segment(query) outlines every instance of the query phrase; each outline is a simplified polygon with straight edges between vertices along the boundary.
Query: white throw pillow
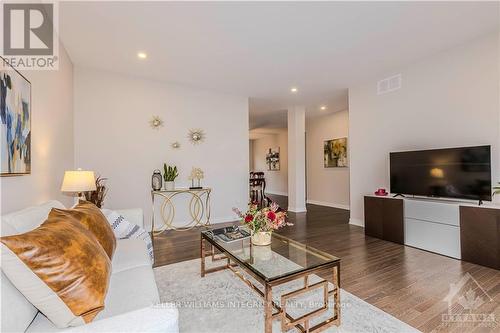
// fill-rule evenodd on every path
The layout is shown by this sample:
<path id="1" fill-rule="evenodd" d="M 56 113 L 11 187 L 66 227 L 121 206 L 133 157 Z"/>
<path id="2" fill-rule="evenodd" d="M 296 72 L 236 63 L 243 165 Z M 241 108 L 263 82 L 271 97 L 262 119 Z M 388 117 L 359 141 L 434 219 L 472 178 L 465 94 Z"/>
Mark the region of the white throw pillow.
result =
<path id="1" fill-rule="evenodd" d="M 149 255 L 152 263 L 154 263 L 154 257 L 153 246 L 151 238 L 148 232 L 143 228 L 128 221 L 121 215 L 117 212 L 112 210 L 106 209 L 101 209 L 101 210 L 111 226 L 114 232 L 116 237 L 120 239 L 139 239 L 143 240 L 146 244 Z"/>
<path id="2" fill-rule="evenodd" d="M 62 328 L 70 326 L 77 326 L 85 324 L 84 320 L 80 316 L 76 316 L 72 313 L 70 308 L 63 302 L 57 293 L 48 286 L 6 246 L 0 243 L 2 264 L 2 268 L 9 279 L 22 294 L 35 306 L 49 318 L 58 328 Z"/>

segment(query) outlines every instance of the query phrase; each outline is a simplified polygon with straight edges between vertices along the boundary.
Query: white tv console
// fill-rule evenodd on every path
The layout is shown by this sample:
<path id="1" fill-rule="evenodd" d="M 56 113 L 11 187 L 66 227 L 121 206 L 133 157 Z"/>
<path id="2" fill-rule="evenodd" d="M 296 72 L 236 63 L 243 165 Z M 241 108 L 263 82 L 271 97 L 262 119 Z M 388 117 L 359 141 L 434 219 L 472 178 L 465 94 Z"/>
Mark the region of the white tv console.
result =
<path id="1" fill-rule="evenodd" d="M 460 238 L 460 223 L 459 208 L 460 204 L 456 202 L 440 201 L 422 199 L 404 198 L 404 244 L 459 259 L 461 259 Z"/>

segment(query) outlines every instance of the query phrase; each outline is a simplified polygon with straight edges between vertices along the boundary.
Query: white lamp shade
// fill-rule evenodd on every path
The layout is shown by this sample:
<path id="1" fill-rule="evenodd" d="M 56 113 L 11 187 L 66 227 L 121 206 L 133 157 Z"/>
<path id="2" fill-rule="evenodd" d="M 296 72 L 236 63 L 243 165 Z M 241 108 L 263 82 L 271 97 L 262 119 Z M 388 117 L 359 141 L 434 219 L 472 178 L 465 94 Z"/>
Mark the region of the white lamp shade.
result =
<path id="1" fill-rule="evenodd" d="M 63 182 L 61 188 L 61 192 L 74 192 L 95 191 L 96 189 L 95 179 L 94 172 L 90 171 L 77 170 L 75 171 L 65 171 Z"/>

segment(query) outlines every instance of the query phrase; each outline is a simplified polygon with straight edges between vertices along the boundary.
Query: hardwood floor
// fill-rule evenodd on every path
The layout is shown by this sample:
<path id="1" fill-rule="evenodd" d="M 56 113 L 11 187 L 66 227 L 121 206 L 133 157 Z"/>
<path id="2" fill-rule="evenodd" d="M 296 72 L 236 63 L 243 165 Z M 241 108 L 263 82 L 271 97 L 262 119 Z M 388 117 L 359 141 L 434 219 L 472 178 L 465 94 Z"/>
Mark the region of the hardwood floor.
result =
<path id="1" fill-rule="evenodd" d="M 347 291 L 416 328 L 424 332 L 438 331 L 445 332 L 500 332 L 500 271 L 435 254 L 421 250 L 365 236 L 363 228 L 348 224 L 349 212 L 345 210 L 314 205 L 307 205 L 307 213 L 289 214 L 290 220 L 294 225 L 278 231 L 279 233 L 327 252 L 341 258 L 341 287 Z M 450 290 L 450 285 L 458 282 L 469 274 L 479 285 L 469 279 L 462 290 L 471 290 L 485 302 L 471 313 L 489 315 L 493 321 L 491 327 L 482 327 L 477 323 L 470 322 L 447 325 L 442 321 L 442 315 L 448 313 L 448 304 L 444 300 Z M 154 266 L 160 266 L 181 261 L 199 258 L 199 229 L 187 231 L 168 232 L 156 237 L 154 242 L 156 262 Z M 454 313 L 469 314 L 455 299 L 452 305 Z M 287 207 L 287 198 L 280 196 L 269 196 L 283 207 Z M 463 303 L 474 298 L 465 298 L 460 301 Z"/>

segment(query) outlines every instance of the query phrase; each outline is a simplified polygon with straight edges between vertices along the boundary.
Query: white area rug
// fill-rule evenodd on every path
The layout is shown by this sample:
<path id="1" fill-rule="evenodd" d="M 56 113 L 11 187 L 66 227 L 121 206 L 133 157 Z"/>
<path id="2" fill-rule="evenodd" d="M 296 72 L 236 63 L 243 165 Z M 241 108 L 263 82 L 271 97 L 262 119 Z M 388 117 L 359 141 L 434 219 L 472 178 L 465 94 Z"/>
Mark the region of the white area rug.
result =
<path id="1" fill-rule="evenodd" d="M 264 332 L 264 316 L 262 300 L 259 295 L 232 273 L 229 269 L 207 274 L 204 278 L 200 278 L 200 260 L 197 259 L 155 268 L 155 275 L 162 302 L 175 302 L 180 312 L 180 332 L 203 333 L 201 332 L 239 333 Z M 402 333 L 419 331 L 388 314 L 341 289 L 341 327 L 330 327 L 326 332 L 375 332 L 379 333 L 386 332 Z M 290 313 L 295 317 L 319 306 L 322 299 L 321 292 L 297 300 L 292 304 L 287 304 L 290 308 Z M 303 286 L 301 282 L 292 282 L 272 289 L 275 301 L 279 301 L 279 295 Z M 278 319 L 273 321 L 273 332 L 280 332 L 280 324 Z M 330 316 L 331 311 L 317 321 L 313 321 L 312 325 Z M 309 283 L 314 283 L 316 279 L 312 278 Z"/>

